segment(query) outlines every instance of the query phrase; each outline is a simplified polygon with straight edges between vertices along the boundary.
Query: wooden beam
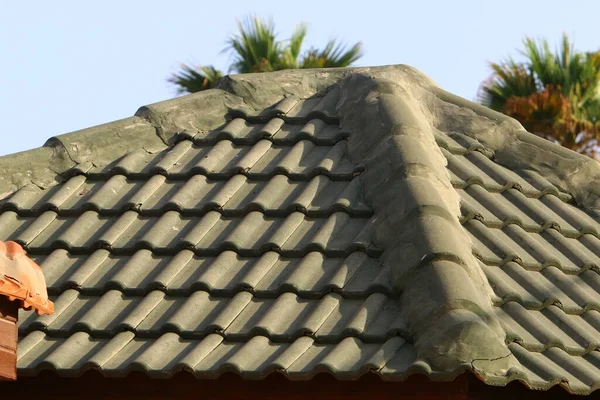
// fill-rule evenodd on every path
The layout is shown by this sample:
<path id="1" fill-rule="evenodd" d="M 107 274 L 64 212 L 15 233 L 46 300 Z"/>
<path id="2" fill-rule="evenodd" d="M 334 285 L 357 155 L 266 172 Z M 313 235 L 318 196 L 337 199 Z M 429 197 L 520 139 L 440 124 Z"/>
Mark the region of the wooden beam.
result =
<path id="1" fill-rule="evenodd" d="M 16 380 L 17 376 L 17 336 L 18 332 L 17 327 L 18 309 L 18 305 L 16 301 L 10 301 L 6 296 L 0 296 L 0 380 Z"/>
<path id="2" fill-rule="evenodd" d="M 152 379 L 139 372 L 133 372 L 124 378 L 104 378 L 98 372 L 90 371 L 77 378 L 60 378 L 54 372 L 46 371 L 34 378 L 20 377 L 18 381 L 0 384 L 0 392 L 3 400 L 16 399 L 22 400 L 38 398 L 84 399 L 92 397 L 96 399 L 130 399 L 134 398 L 155 399 L 250 400 L 418 400 L 467 400 L 467 385 L 465 377 L 460 377 L 452 382 L 435 383 L 423 376 L 417 375 L 410 377 L 404 382 L 385 382 L 373 374 L 367 374 L 356 381 L 341 381 L 325 374 L 320 374 L 308 381 L 291 381 L 279 374 L 273 374 L 262 380 L 243 380 L 237 374 L 227 373 L 216 379 L 196 379 L 190 373 L 182 372 L 169 379 Z"/>

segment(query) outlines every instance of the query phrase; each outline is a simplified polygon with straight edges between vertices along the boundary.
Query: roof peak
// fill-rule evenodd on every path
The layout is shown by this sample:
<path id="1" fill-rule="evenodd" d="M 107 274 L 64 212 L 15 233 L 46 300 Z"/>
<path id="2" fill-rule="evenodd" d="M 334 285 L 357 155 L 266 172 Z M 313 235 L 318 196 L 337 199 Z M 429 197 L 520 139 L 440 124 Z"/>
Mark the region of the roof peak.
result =
<path id="1" fill-rule="evenodd" d="M 276 99 L 293 94 L 301 98 L 308 98 L 332 89 L 335 84 L 348 85 L 347 92 L 368 90 L 368 86 L 379 80 L 386 80 L 397 83 L 404 88 L 406 94 L 417 97 L 422 111 L 434 128 L 444 131 L 461 133 L 479 142 L 486 151 L 492 154 L 495 161 L 511 170 L 529 170 L 537 172 L 563 191 L 573 196 L 578 206 L 596 215 L 600 215 L 600 163 L 589 157 L 565 148 L 526 131 L 517 120 L 443 90 L 429 77 L 411 66 L 402 64 L 384 66 L 302 70 L 285 70 L 264 74 L 246 74 L 226 76 L 217 87 L 244 98 L 247 107 L 267 107 L 275 103 Z M 253 95 L 259 86 L 263 92 L 265 86 L 269 87 L 268 96 L 257 98 Z M 350 76 L 364 76 L 363 80 L 343 79 Z"/>

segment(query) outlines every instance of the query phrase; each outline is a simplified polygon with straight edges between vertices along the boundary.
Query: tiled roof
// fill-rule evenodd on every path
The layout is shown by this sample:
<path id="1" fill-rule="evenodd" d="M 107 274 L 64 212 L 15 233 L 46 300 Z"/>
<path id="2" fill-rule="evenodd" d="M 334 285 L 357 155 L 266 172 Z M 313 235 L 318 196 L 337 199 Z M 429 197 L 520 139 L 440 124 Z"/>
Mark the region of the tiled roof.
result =
<path id="1" fill-rule="evenodd" d="M 440 143 L 447 158 L 453 184 L 462 199 L 462 224 L 469 233 L 473 245 L 472 250 L 493 289 L 492 299 L 496 314 L 506 332 L 506 338 L 509 348 L 518 361 L 523 380 L 533 387 L 547 387 L 551 384 L 561 384 L 573 391 L 583 393 L 598 386 L 600 379 L 600 228 L 597 212 L 586 212 L 575 206 L 572 196 L 559 189 L 535 171 L 524 171 L 518 174 L 495 163 L 476 148 L 469 148 L 468 139 L 457 134 L 453 139 L 440 138 Z"/>
<path id="2" fill-rule="evenodd" d="M 514 121 L 442 91 L 427 78 L 407 66 L 297 71 L 227 77 L 216 89 L 141 108 L 133 118 L 54 138 L 40 149 L 1 158 L 0 192 L 7 196 L 0 204 L 0 240 L 16 240 L 41 265 L 57 309 L 53 316 L 22 316 L 20 324 L 19 366 L 22 376 L 50 368 L 67 377 L 93 368 L 108 376 L 121 376 L 132 370 L 145 370 L 150 376 L 167 377 L 182 369 L 207 378 L 231 370 L 253 380 L 275 371 L 302 380 L 324 371 L 348 380 L 370 371 L 390 380 L 404 379 L 411 373 L 424 373 L 435 379 L 451 379 L 468 369 L 490 384 L 501 385 L 515 379 L 542 390 L 558 383 L 574 393 L 587 393 L 600 386 L 600 238 L 599 164 L 527 133 Z"/>

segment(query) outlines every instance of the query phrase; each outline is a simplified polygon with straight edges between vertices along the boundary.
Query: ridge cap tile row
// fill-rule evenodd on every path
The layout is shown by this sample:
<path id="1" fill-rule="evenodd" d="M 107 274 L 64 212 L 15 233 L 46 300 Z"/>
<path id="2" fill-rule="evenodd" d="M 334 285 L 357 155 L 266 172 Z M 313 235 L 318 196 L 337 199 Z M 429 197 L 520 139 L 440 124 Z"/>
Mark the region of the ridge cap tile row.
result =
<path id="1" fill-rule="evenodd" d="M 233 107 L 228 111 L 228 116 L 239 116 L 244 118 L 262 121 L 277 118 L 300 122 L 307 120 L 318 118 L 328 122 L 338 124 L 339 118 L 336 107 L 338 99 L 338 93 L 334 90 L 329 90 L 325 94 L 319 93 L 312 93 L 307 96 L 298 96 L 295 94 L 290 95 L 287 93 L 275 103 L 266 108 L 260 107 L 256 110 L 246 107 Z"/>

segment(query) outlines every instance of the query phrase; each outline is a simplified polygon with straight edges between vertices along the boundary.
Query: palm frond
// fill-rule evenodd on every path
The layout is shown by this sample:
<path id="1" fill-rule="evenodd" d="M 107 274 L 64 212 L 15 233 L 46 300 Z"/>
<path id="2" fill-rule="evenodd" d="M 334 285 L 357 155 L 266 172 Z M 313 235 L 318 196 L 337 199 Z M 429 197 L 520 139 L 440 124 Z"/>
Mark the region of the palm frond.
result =
<path id="1" fill-rule="evenodd" d="M 501 64 L 493 63 L 489 64 L 493 72 L 492 76 L 483 82 L 479 90 L 478 97 L 480 103 L 497 111 L 502 111 L 503 106 L 508 99 L 517 96 L 528 96 L 538 91 L 537 90 L 535 79 L 526 66 L 516 63 L 513 59 L 509 59 Z"/>
<path id="2" fill-rule="evenodd" d="M 299 58 L 302 46 L 307 33 L 307 29 L 306 24 L 302 23 L 295 27 L 291 37 L 286 43 L 284 48 L 280 67 L 283 69 L 289 69 L 298 68 L 299 66 L 298 58 Z"/>
<path id="3" fill-rule="evenodd" d="M 283 69 L 302 68 L 320 68 L 343 67 L 348 66 L 357 61 L 362 55 L 362 44 L 358 43 L 349 48 L 333 40 L 328 42 L 323 49 L 312 48 L 301 57 L 302 48 L 307 32 L 307 27 L 303 22 L 295 27 L 290 38 L 284 41 L 278 41 L 272 18 L 267 21 L 249 15 L 244 21 L 237 20 L 238 32 L 227 40 L 227 46 L 222 52 L 231 52 L 233 59 L 228 71 L 239 73 L 250 73 L 274 71 Z M 218 79 L 222 78 L 222 73 L 212 67 L 203 67 L 195 68 L 184 65 L 181 71 L 167 80 L 176 85 L 179 92 L 195 92 L 213 87 Z"/>
<path id="4" fill-rule="evenodd" d="M 560 44 L 554 53 L 550 49 L 549 41 L 543 40 L 538 42 L 529 37 L 525 37 L 523 55 L 527 61 L 518 64 L 511 59 L 498 63 L 490 64 L 493 72 L 490 78 L 483 82 L 478 93 L 478 101 L 484 105 L 513 117 L 520 121 L 526 129 L 540 136 L 574 150 L 598 156 L 598 142 L 600 135 L 600 52 L 584 53 L 576 51 L 573 44 L 569 42 L 567 35 L 563 35 Z"/>
<path id="5" fill-rule="evenodd" d="M 223 73 L 212 66 L 193 67 L 186 65 L 182 65 L 182 70 L 168 79 L 168 81 L 176 86 L 178 93 L 193 93 L 212 88 L 214 87 L 219 79 L 223 77 Z"/>
<path id="6" fill-rule="evenodd" d="M 281 44 L 276 41 L 276 35 L 274 25 L 271 19 L 267 22 L 255 17 L 248 17 L 245 22 L 238 21 L 238 34 L 233 36 L 227 41 L 228 45 L 223 51 L 230 51 L 234 53 L 234 60 L 229 70 L 240 73 L 261 72 L 266 72 L 275 70 L 280 61 L 282 51 Z"/>
<path id="7" fill-rule="evenodd" d="M 349 49 L 342 43 L 338 43 L 334 40 L 330 40 L 322 50 L 312 48 L 307 52 L 302 61 L 301 66 L 303 68 L 325 68 L 346 67 L 351 65 L 363 56 L 362 45 L 360 42 L 355 44 Z"/>

